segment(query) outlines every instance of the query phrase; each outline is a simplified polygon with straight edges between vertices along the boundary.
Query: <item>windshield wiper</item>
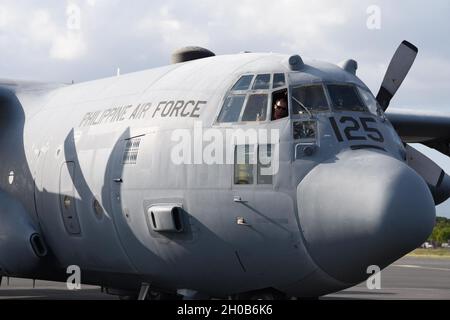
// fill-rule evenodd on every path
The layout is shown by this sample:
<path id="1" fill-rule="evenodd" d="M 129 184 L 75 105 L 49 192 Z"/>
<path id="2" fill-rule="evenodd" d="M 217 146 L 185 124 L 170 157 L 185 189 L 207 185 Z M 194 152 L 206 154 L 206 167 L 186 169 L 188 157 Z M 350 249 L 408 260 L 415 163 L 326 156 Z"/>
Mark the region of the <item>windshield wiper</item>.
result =
<path id="1" fill-rule="evenodd" d="M 308 113 L 311 118 L 313 118 L 313 114 L 311 112 L 305 105 L 293 96 L 292 95 L 292 99 L 303 109 Z"/>

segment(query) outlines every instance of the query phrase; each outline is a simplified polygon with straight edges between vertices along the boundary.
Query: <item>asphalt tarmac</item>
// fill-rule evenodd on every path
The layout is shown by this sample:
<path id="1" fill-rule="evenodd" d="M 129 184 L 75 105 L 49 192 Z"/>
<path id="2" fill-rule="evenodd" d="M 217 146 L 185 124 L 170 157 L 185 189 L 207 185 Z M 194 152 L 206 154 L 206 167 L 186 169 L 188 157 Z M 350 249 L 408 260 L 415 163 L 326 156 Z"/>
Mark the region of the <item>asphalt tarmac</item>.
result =
<path id="1" fill-rule="evenodd" d="M 369 290 L 365 283 L 359 285 L 341 292 L 329 295 L 320 299 L 327 299 L 338 300 L 342 299 L 389 300 L 450 300 L 450 258 L 429 258 L 405 257 L 392 265 L 381 273 L 381 290 Z M 97 287 L 84 286 L 78 291 L 68 291 L 65 284 L 40 281 L 36 281 L 33 289 L 33 281 L 20 279 L 3 279 L 0 289 L 0 300 L 6 299 L 21 300 L 114 300 L 118 297 L 106 295 Z"/>
<path id="2" fill-rule="evenodd" d="M 439 258 L 405 257 L 381 272 L 381 290 L 368 290 L 366 282 L 355 287 L 325 297 L 324 299 L 354 299 L 377 300 L 450 300 L 450 258 Z"/>

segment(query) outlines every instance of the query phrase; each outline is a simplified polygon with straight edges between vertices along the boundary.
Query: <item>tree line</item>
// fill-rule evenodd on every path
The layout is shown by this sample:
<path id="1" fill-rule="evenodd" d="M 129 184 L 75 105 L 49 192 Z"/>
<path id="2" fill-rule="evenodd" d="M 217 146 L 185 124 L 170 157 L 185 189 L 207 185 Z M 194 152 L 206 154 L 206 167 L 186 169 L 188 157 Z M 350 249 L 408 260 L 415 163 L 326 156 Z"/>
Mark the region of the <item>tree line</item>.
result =
<path id="1" fill-rule="evenodd" d="M 442 217 L 437 217 L 436 225 L 429 239 L 429 241 L 434 243 L 437 244 L 448 243 L 450 240 L 450 219 L 449 219 Z"/>

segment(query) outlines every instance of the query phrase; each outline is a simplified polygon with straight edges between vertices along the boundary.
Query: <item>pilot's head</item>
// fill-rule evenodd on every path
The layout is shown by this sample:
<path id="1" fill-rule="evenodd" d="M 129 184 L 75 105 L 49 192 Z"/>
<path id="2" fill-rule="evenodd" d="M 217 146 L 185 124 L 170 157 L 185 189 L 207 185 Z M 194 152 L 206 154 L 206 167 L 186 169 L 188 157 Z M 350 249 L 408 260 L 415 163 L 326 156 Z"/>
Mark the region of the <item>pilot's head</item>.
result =
<path id="1" fill-rule="evenodd" d="M 280 98 L 276 100 L 274 106 L 274 120 L 276 120 L 284 118 L 288 116 L 288 107 L 287 102 L 285 98 Z"/>

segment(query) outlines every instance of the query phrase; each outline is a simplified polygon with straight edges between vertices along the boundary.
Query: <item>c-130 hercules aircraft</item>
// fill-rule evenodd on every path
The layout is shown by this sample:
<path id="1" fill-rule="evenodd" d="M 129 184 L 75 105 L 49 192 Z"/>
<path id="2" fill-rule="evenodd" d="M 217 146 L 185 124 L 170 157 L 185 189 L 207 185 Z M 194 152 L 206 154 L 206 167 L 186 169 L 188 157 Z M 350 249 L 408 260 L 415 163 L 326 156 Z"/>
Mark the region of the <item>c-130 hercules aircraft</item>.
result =
<path id="1" fill-rule="evenodd" d="M 384 268 L 420 245 L 431 233 L 435 220 L 435 206 L 450 197 L 450 179 L 440 167 L 405 143 L 422 143 L 449 155 L 450 117 L 422 112 L 385 112 L 416 58 L 417 48 L 405 40 L 396 51 L 376 99 L 356 74 L 357 62 L 349 60 L 339 65 L 304 60 L 298 55 L 244 53 L 233 55 L 216 56 L 206 49 L 191 47 L 176 52 L 172 65 L 141 72 L 79 84 L 56 85 L 2 80 L 0 87 L 1 120 L 0 213 L 0 276 L 60 281 L 67 281 L 67 266 L 80 266 L 82 283 L 102 286 L 110 294 L 141 299 L 202 298 L 269 299 L 317 297 L 353 286 L 368 278 L 367 267 L 374 265 Z M 269 143 L 278 147 L 279 169 L 271 176 L 261 175 L 261 162 L 250 163 L 249 158 L 258 157 L 260 145 L 234 145 L 233 152 L 243 151 L 247 157 L 244 164 L 175 164 L 171 159 L 173 131 L 183 129 L 190 134 L 200 121 L 203 129 L 232 130 L 263 129 L 279 131 L 279 139 Z M 283 118 L 275 117 L 274 103 L 285 98 L 288 108 Z"/>

